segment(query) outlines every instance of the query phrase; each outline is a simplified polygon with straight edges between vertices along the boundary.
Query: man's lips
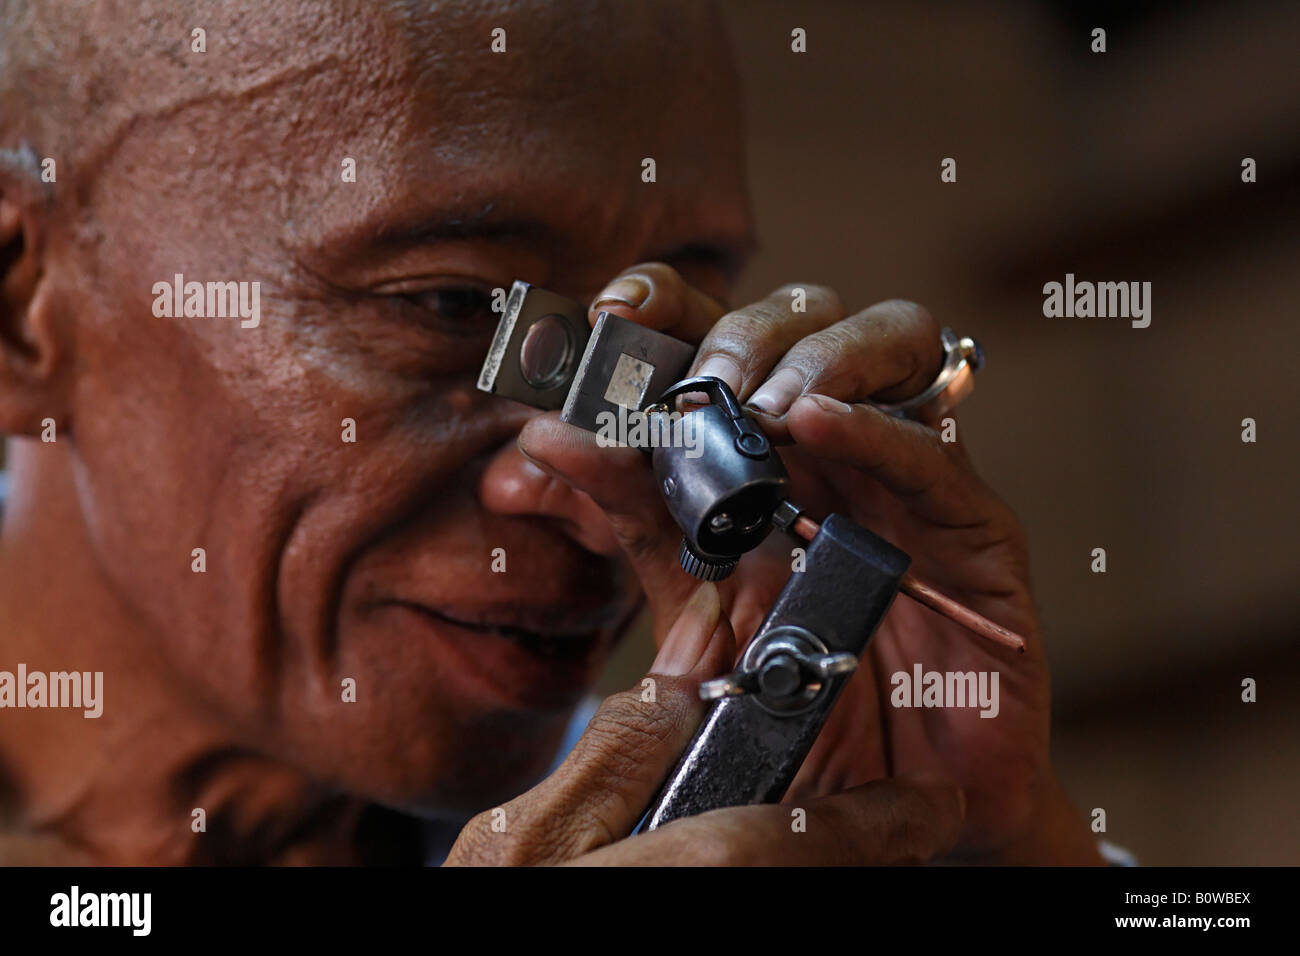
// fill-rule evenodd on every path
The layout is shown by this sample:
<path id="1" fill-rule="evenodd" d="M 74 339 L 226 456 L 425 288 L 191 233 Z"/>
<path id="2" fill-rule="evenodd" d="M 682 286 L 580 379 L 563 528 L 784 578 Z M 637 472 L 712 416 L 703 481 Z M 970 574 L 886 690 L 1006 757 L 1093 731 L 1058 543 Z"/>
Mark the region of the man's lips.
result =
<path id="1" fill-rule="evenodd" d="M 442 694 L 454 691 L 479 704 L 492 699 L 505 708 L 555 712 L 568 708 L 589 688 L 627 621 L 611 608 L 587 611 L 522 605 L 492 604 L 452 607 L 396 598 L 371 603 L 368 608 L 386 620 L 385 632 L 400 639 L 419 639 L 434 657 Z"/>
<path id="2" fill-rule="evenodd" d="M 399 599 L 389 603 L 408 608 L 434 620 L 469 630 L 511 639 L 540 656 L 553 659 L 586 658 L 603 639 L 611 638 L 618 616 L 605 609 L 595 612 L 575 613 L 570 610 L 515 608 L 496 608 L 486 611 L 432 606 L 424 603 Z"/>

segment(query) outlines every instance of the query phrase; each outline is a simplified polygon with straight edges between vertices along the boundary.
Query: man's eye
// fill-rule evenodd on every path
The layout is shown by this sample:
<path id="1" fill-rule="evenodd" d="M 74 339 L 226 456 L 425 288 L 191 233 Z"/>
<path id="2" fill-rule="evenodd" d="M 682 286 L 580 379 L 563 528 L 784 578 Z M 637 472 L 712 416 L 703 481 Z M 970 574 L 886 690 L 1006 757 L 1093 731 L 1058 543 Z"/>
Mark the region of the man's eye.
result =
<path id="1" fill-rule="evenodd" d="M 442 319 L 452 323 L 461 324 L 473 322 L 491 313 L 491 294 L 486 290 L 470 286 L 456 286 L 405 294 L 405 297 L 420 307 L 432 312 Z"/>

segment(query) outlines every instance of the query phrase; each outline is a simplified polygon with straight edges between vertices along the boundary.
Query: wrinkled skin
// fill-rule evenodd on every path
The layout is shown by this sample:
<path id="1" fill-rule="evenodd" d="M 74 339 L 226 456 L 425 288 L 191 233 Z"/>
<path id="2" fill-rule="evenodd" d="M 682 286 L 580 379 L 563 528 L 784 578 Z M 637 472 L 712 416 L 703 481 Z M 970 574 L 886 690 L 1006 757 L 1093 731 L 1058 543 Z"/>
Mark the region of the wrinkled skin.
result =
<path id="1" fill-rule="evenodd" d="M 100 76 L 92 118 L 71 145 L 72 116 L 7 110 L 0 148 L 61 154 L 58 184 L 46 188 L 13 162 L 1 168 L 0 426 L 10 441 L 12 484 L 0 544 L 0 661 L 104 672 L 105 714 L 98 722 L 64 711 L 7 711 L 0 722 L 0 769 L 9 829 L 49 856 L 108 862 L 258 861 L 345 862 L 367 858 L 363 811 L 374 803 L 426 814 L 476 812 L 521 793 L 547 768 L 569 713 L 647 594 L 661 640 L 691 592 L 656 547 L 625 548 L 669 533 L 633 527 L 620 509 L 652 509 L 619 464 L 607 499 L 582 467 L 591 451 L 549 417 L 478 392 L 473 383 L 495 322 L 486 294 L 519 278 L 586 302 L 635 262 L 676 306 L 638 318 L 698 342 L 717 320 L 754 238 L 744 181 L 735 81 L 716 16 L 697 6 L 508 4 L 416 14 L 398 5 L 282 3 L 273 14 L 223 4 L 203 18 L 209 52 L 192 55 L 185 41 L 195 21 L 166 4 L 147 22 L 93 6 L 76 22 L 101 41 L 96 62 L 61 68 Z M 1015 520 L 983 490 L 952 506 L 980 526 L 956 544 L 886 482 L 859 480 L 874 462 L 823 459 L 833 446 L 856 448 L 808 409 L 771 429 L 801 446 L 791 456 L 816 511 L 849 510 L 904 546 L 935 581 L 1035 637 L 1024 662 L 1001 657 L 1008 718 L 991 729 L 962 717 L 882 712 L 871 684 L 921 647 L 930 666 L 991 666 L 989 653 L 929 613 L 901 604 L 799 786 L 821 795 L 917 764 L 964 787 L 970 806 L 966 852 L 1039 859 L 1078 839 L 1046 764 L 1046 682 Z M 152 286 L 173 277 L 261 282 L 261 322 L 154 316 Z M 778 585 L 785 557 L 774 551 L 722 591 L 723 608 L 743 638 Z M 905 372 L 870 391 L 914 395 L 938 362 L 931 321 L 912 312 L 900 327 L 915 348 Z M 753 338 L 753 391 L 780 355 L 816 329 L 811 321 Z M 558 662 L 499 632 L 545 633 L 571 650 Z M 873 346 L 866 326 L 820 358 L 829 369 Z M 494 26 L 508 30 L 508 54 L 489 51 Z M 659 182 L 641 182 L 641 158 L 655 157 Z M 57 421 L 57 442 L 38 442 L 45 418 Z M 851 402 L 868 398 L 848 387 L 820 391 Z M 206 809 L 208 833 L 191 831 L 194 807 Z M 356 159 L 357 182 L 341 181 L 343 158 Z M 822 327 L 844 317 L 825 307 L 814 314 Z M 192 571 L 193 548 L 205 549 L 206 571 Z M 343 702 L 343 680 L 355 680 L 356 702 Z M 496 548 L 506 553 L 506 573 L 491 570 Z"/>

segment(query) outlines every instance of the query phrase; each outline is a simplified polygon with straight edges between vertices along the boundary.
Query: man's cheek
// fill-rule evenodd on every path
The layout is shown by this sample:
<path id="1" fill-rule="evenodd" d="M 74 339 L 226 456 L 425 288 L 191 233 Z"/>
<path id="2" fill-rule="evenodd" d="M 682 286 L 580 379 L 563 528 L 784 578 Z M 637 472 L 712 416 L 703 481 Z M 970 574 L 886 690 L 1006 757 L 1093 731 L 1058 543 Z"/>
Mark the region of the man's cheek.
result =
<path id="1" fill-rule="evenodd" d="M 392 681 L 390 665 L 351 664 L 346 668 L 356 677 L 355 699 L 340 681 L 340 693 L 334 701 L 322 699 L 288 710 L 262 740 L 294 761 L 311 767 L 314 775 L 352 793 L 363 793 L 381 803 L 418 812 L 451 811 L 474 813 L 517 795 L 540 779 L 552 762 L 568 721 L 565 714 L 540 715 L 502 712 L 421 681 Z"/>

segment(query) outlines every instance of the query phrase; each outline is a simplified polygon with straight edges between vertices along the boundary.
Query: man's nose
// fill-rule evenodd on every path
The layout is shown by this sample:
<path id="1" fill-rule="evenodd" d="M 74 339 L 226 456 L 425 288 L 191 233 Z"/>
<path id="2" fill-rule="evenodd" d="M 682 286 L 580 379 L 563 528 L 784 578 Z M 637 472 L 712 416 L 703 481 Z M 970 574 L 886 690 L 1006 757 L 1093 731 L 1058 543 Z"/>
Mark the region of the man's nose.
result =
<path id="1" fill-rule="evenodd" d="M 597 554 L 612 556 L 621 552 L 606 515 L 588 495 L 549 475 L 526 457 L 512 439 L 493 454 L 480 478 L 479 497 L 483 507 L 498 514 L 542 517 L 550 519 L 569 537 L 582 547 Z"/>

